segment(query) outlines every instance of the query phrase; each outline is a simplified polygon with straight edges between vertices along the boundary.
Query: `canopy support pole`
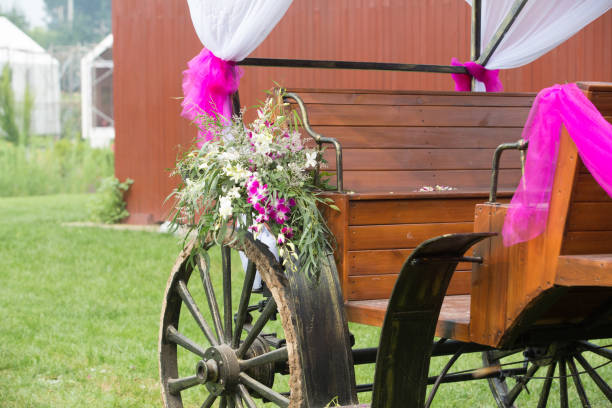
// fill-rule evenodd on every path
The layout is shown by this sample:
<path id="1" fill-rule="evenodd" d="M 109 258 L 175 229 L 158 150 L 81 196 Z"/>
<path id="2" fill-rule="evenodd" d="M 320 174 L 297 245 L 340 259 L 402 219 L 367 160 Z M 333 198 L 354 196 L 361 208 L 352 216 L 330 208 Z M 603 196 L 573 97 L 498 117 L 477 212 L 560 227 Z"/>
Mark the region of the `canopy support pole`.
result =
<path id="1" fill-rule="evenodd" d="M 481 35 L 481 12 L 482 0 L 472 0 L 471 27 L 471 56 L 470 61 L 476 61 L 480 57 Z M 475 80 L 476 79 L 472 78 L 471 85 L 471 90 L 473 91 L 475 87 Z"/>
<path id="2" fill-rule="evenodd" d="M 515 0 L 510 10 L 502 23 L 483 52 L 476 61 L 479 65 L 485 66 L 513 24 L 528 0 Z"/>

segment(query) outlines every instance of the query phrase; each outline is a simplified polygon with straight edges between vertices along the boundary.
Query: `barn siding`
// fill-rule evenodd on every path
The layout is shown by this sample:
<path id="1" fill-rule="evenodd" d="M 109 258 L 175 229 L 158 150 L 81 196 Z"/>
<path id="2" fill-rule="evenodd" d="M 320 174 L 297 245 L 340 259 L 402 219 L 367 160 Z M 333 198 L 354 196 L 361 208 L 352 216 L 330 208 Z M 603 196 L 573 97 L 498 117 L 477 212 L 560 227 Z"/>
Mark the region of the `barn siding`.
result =
<path id="1" fill-rule="evenodd" d="M 181 74 L 188 60 L 198 53 L 201 47 L 193 29 L 185 0 L 113 0 L 115 126 L 116 130 L 116 176 L 121 179 L 129 177 L 135 180 L 128 197 L 128 209 L 132 215 L 127 222 L 138 223 L 161 221 L 167 214 L 169 205 L 162 206 L 163 201 L 175 186 L 176 180 L 170 179 L 168 169 L 172 167 L 179 152 L 178 145 L 187 146 L 196 133 L 187 121 L 180 118 Z M 470 9 L 464 0 L 295 0 L 284 18 L 252 56 L 263 57 L 441 64 L 448 64 L 453 56 L 465 61 L 469 58 Z M 530 65 L 501 73 L 501 79 L 507 91 L 535 91 L 553 84 L 579 80 L 612 81 L 612 10 L 564 44 Z M 335 88 L 452 90 L 454 85 L 449 75 L 437 74 L 340 71 L 246 67 L 240 90 L 242 105 L 251 106 L 264 97 L 263 90 L 268 89 L 276 82 L 288 87 L 312 87 Z"/>

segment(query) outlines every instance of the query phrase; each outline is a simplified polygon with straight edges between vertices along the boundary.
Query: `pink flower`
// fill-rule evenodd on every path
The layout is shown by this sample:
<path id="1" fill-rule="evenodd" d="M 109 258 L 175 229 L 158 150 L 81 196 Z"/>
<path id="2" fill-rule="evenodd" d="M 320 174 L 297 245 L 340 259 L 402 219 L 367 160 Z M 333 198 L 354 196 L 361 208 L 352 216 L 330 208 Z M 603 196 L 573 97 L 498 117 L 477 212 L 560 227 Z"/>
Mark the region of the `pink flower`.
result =
<path id="1" fill-rule="evenodd" d="M 294 198 L 290 198 L 288 201 L 288 203 L 290 207 L 294 207 L 296 204 L 296 202 Z"/>
<path id="2" fill-rule="evenodd" d="M 286 242 L 286 238 L 282 233 L 278 235 L 277 239 L 277 243 L 278 245 L 282 245 Z"/>
<path id="3" fill-rule="evenodd" d="M 259 226 L 257 225 L 252 225 L 248 227 L 248 229 L 250 232 L 257 233 L 259 232 Z"/>
<path id="4" fill-rule="evenodd" d="M 281 233 L 289 239 L 293 238 L 294 234 L 293 229 L 290 227 L 285 226 L 281 229 Z"/>

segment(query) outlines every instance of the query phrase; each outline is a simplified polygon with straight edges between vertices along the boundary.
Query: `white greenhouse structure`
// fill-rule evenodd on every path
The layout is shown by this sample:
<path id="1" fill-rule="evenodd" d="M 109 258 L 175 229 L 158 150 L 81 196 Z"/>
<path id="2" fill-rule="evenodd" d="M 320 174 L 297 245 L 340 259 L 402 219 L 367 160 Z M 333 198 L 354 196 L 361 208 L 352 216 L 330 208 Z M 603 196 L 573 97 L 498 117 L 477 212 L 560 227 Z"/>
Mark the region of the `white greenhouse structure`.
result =
<path id="1" fill-rule="evenodd" d="M 113 36 L 110 34 L 81 59 L 81 88 L 82 132 L 83 138 L 87 140 L 92 147 L 108 147 L 114 139 L 113 92 L 113 58 L 112 54 Z"/>
<path id="2" fill-rule="evenodd" d="M 12 86 L 17 104 L 22 105 L 27 87 L 33 96 L 33 103 L 31 129 L 32 134 L 55 135 L 60 134 L 60 96 L 59 63 L 37 43 L 6 18 L 0 16 L 0 71 L 8 64 L 12 72 Z"/>

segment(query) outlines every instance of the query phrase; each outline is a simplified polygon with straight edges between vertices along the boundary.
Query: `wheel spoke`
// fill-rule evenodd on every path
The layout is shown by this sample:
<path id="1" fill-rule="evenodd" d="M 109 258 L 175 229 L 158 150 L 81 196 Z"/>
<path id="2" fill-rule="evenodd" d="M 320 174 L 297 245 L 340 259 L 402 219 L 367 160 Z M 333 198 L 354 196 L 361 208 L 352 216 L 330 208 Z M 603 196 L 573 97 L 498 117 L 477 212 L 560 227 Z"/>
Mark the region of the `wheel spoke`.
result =
<path id="1" fill-rule="evenodd" d="M 579 363 L 587 372 L 595 383 L 610 402 L 612 402 L 612 390 L 605 381 L 586 360 L 581 354 L 577 354 L 575 357 Z"/>
<path id="2" fill-rule="evenodd" d="M 219 341 L 223 338 L 224 335 L 218 306 L 215 294 L 210 275 L 210 272 L 205 262 L 200 255 L 198 258 L 198 265 L 200 272 L 201 279 L 206 293 L 210 311 L 213 319 L 214 325 Z"/>
<path id="3" fill-rule="evenodd" d="M 188 309 L 210 343 L 210 344 L 214 346 L 218 345 L 218 342 L 213 333 L 211 329 L 205 320 L 193 298 L 190 293 L 184 281 L 179 281 L 177 288 L 178 292 Z"/>
<path id="4" fill-rule="evenodd" d="M 204 358 L 205 350 L 199 345 L 176 330 L 174 326 L 171 325 L 167 327 L 166 334 L 166 339 L 201 357 Z"/>
<path id="5" fill-rule="evenodd" d="M 527 384 L 539 369 L 539 366 L 535 365 L 531 365 L 527 372 L 525 376 L 518 379 L 516 384 L 504 398 L 504 402 L 509 406 L 511 406 L 519 395 L 526 387 Z"/>
<path id="6" fill-rule="evenodd" d="M 227 406 L 227 400 L 225 396 L 222 396 L 220 401 L 219 408 L 226 408 Z"/>
<path id="7" fill-rule="evenodd" d="M 451 358 L 447 363 L 437 378 L 432 388 L 425 404 L 425 408 L 429 408 L 431 404 L 439 386 L 441 381 L 456 361 L 462 354 L 462 348 L 459 348 L 458 350 Z"/>
<path id="8" fill-rule="evenodd" d="M 612 360 L 612 350 L 611 350 L 607 348 L 603 348 L 595 344 L 585 341 L 579 341 L 580 348 L 594 353 L 606 358 L 610 360 Z"/>
<path id="9" fill-rule="evenodd" d="M 239 394 L 237 393 L 233 393 L 235 394 L 232 394 L 234 401 L 235 407 L 238 408 L 244 408 L 243 403 L 242 405 L 242 400 Z"/>
<path id="10" fill-rule="evenodd" d="M 242 358 L 247 350 L 252 344 L 270 318 L 276 311 L 276 304 L 273 298 L 269 298 L 269 299 L 264 309 L 245 339 L 238 350 L 237 353 L 238 358 Z"/>
<path id="11" fill-rule="evenodd" d="M 239 361 L 241 371 L 246 371 L 252 368 L 262 365 L 270 363 L 275 363 L 285 361 L 287 361 L 288 357 L 288 352 L 286 346 L 258 356 L 247 360 L 241 360 Z"/>
<path id="12" fill-rule="evenodd" d="M 577 369 L 573 360 L 574 359 L 570 357 L 568 360 L 568 365 L 577 391 L 582 405 L 585 408 L 589 408 L 590 406 L 586 393 L 582 385 Z"/>
<path id="13" fill-rule="evenodd" d="M 232 347 L 237 348 L 239 344 L 242 330 L 247 314 L 247 310 L 254 281 L 256 269 L 255 263 L 249 260 L 245 275 L 245 278 L 237 314 L 236 325 L 232 341 Z"/>
<path id="14" fill-rule="evenodd" d="M 239 376 L 240 382 L 255 391 L 260 395 L 281 407 L 288 407 L 289 401 L 286 397 L 268 387 L 249 376 L 243 372 Z"/>
<path id="15" fill-rule="evenodd" d="M 217 397 L 216 395 L 212 394 L 210 394 L 201 406 L 201 408 L 210 408 L 215 401 Z"/>
<path id="16" fill-rule="evenodd" d="M 547 404 L 548 399 L 554 374 L 556 366 L 556 362 L 552 362 L 548 368 L 545 381 L 543 385 L 538 403 L 537 408 L 545 408 Z"/>
<path id="17" fill-rule="evenodd" d="M 559 366 L 560 388 L 560 403 L 561 408 L 568 408 L 569 404 L 568 403 L 567 378 L 566 366 L 565 365 L 565 361 L 562 357 L 559 362 Z"/>
<path id="18" fill-rule="evenodd" d="M 246 404 L 248 408 L 257 408 L 255 401 L 252 398 L 247 389 L 243 384 L 238 384 L 238 389 L 243 400 Z"/>
<path id="19" fill-rule="evenodd" d="M 168 388 L 171 394 L 175 395 L 179 393 L 183 390 L 190 388 L 197 385 L 201 384 L 201 381 L 196 375 L 188 377 L 175 379 L 168 379 Z"/>
<path id="20" fill-rule="evenodd" d="M 223 245 L 222 250 L 223 287 L 224 319 L 225 326 L 224 329 L 224 341 L 229 344 L 232 340 L 232 318 L 233 320 L 232 305 L 231 280 L 231 247 Z"/>

